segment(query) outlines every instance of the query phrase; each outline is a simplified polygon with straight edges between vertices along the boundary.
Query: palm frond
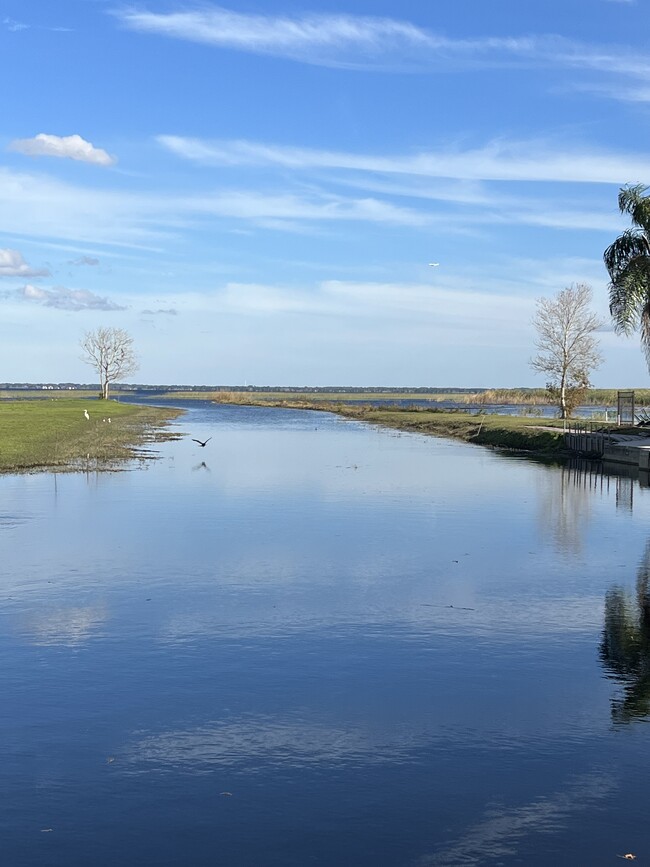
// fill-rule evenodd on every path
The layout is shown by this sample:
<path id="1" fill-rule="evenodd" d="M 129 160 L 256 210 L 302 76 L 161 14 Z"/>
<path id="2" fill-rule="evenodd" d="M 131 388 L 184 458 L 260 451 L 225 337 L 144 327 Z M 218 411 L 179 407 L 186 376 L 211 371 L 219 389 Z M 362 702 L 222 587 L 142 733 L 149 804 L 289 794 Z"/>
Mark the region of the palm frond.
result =
<path id="1" fill-rule="evenodd" d="M 640 227 L 646 231 L 650 230 L 650 197 L 645 195 L 648 187 L 642 184 L 628 185 L 622 188 L 619 192 L 618 202 L 621 213 L 629 214 L 632 220 L 633 224 Z"/>
<path id="2" fill-rule="evenodd" d="M 643 350 L 649 370 L 650 370 L 650 297 L 648 297 L 640 315 L 641 342 Z"/>
<path id="3" fill-rule="evenodd" d="M 626 230 L 604 251 L 604 262 L 613 283 L 617 282 L 621 274 L 628 269 L 631 263 L 638 259 L 647 258 L 650 266 L 650 237 L 641 230 L 636 228 Z"/>
<path id="4" fill-rule="evenodd" d="M 627 267 L 618 274 L 616 281 L 612 281 L 609 286 L 610 298 L 610 312 L 615 324 L 616 331 L 620 333 L 631 334 L 640 323 L 643 312 L 650 299 L 650 260 L 644 257 L 636 259 L 629 263 Z"/>

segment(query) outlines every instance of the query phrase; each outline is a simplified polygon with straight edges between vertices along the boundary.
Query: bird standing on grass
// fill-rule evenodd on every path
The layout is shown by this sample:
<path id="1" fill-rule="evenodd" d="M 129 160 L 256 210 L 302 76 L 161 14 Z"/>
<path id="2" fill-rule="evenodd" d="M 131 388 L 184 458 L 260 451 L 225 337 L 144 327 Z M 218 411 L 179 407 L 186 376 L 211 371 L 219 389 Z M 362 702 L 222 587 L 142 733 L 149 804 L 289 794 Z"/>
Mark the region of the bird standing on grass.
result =
<path id="1" fill-rule="evenodd" d="M 85 408 L 84 411 L 84 415 L 87 420 L 90 420 L 90 417 L 88 412 Z"/>
<path id="2" fill-rule="evenodd" d="M 212 438 L 213 437 L 209 437 L 206 441 L 201 441 L 197 439 L 192 439 L 192 441 L 198 443 L 200 447 L 205 447 L 207 444 Z"/>

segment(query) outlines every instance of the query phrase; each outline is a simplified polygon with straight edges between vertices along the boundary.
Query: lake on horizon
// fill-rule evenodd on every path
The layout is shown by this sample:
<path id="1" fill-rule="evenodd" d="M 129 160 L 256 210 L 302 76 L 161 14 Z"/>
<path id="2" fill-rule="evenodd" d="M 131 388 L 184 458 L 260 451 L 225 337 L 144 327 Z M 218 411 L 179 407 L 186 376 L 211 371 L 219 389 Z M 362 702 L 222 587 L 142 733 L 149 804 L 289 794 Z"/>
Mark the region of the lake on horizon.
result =
<path id="1" fill-rule="evenodd" d="M 546 464 L 458 442 L 377 428 L 326 413 L 169 401 L 188 409 L 175 425 L 186 437 L 157 446 L 160 458 L 120 473 L 0 475 L 0 852 L 7 867 L 215 867 L 454 867 L 464 865 L 616 865 L 624 853 L 635 853 L 638 865 L 650 863 L 647 817 L 650 800 L 650 489 L 630 479 Z M 201 449 L 190 437 L 211 441 Z"/>

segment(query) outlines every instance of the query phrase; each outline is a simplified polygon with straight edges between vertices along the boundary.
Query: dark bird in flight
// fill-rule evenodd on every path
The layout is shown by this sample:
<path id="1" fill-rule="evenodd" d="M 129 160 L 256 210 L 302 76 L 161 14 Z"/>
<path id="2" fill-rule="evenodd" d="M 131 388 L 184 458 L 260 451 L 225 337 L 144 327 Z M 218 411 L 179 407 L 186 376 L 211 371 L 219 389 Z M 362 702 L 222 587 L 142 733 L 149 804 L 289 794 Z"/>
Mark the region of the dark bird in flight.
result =
<path id="1" fill-rule="evenodd" d="M 207 444 L 212 438 L 213 437 L 209 437 L 206 441 L 201 441 L 197 439 L 192 439 L 192 441 L 198 443 L 200 447 L 205 447 Z"/>

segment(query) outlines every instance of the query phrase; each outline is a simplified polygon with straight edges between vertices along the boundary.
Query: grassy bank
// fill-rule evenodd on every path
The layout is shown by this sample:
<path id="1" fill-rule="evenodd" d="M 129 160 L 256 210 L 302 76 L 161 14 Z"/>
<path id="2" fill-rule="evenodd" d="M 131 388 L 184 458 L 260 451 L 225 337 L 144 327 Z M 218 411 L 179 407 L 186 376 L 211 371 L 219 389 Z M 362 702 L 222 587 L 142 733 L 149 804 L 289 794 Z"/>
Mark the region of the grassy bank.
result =
<path id="1" fill-rule="evenodd" d="M 125 460 L 144 455 L 143 447 L 154 442 L 176 436 L 165 429 L 169 419 L 179 415 L 180 411 L 94 400 L 70 399 L 58 399 L 9 402 L 0 404 L 0 472 L 12 472 L 55 467 L 72 470 L 115 468 Z M 85 419 L 84 410 L 88 412 L 90 420 Z"/>
<path id="2" fill-rule="evenodd" d="M 336 411 L 345 416 L 400 430 L 457 439 L 482 445 L 504 448 L 546 455 L 559 454 L 563 452 L 564 445 L 562 425 L 552 420 L 544 420 L 544 429 L 540 428 L 540 419 L 525 417 L 490 415 L 472 415 L 465 413 L 447 413 L 433 410 L 409 411 L 397 411 L 369 408 L 365 411 L 351 407 L 340 407 Z M 557 430 L 546 429 L 556 426 Z"/>
<path id="3" fill-rule="evenodd" d="M 39 399 L 41 400 L 87 398 L 98 398 L 98 388 L 92 390 L 86 389 L 77 389 L 71 390 L 63 389 L 59 390 L 33 389 L 0 389 L 0 401 L 7 400 L 15 401 L 18 400 L 30 400 Z"/>

